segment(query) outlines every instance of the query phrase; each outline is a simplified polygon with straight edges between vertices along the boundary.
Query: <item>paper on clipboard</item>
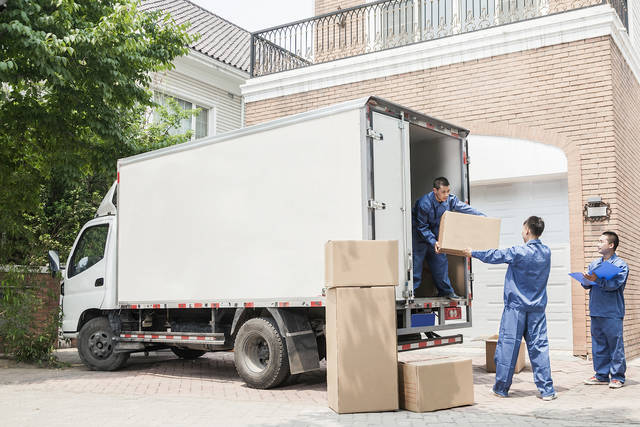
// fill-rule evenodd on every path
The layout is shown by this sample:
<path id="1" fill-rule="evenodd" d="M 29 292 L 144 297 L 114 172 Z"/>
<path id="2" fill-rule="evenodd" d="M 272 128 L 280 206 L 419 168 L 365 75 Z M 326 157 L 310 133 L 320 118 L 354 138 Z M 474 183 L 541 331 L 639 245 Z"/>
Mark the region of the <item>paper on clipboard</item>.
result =
<path id="1" fill-rule="evenodd" d="M 602 278 L 606 280 L 609 280 L 616 276 L 620 271 L 621 269 L 613 264 L 605 261 L 596 267 L 591 273 L 595 274 L 598 278 Z"/>
<path id="2" fill-rule="evenodd" d="M 582 284 L 592 286 L 596 285 L 596 283 L 585 278 L 582 272 L 577 272 L 575 273 L 569 273 L 569 276 L 576 280 Z"/>

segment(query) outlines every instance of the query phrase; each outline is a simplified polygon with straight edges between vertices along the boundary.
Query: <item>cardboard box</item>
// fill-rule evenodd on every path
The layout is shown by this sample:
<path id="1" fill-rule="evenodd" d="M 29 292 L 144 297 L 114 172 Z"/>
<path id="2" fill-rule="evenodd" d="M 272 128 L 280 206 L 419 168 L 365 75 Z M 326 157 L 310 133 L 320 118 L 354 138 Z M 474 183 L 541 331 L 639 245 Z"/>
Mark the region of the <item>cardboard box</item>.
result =
<path id="1" fill-rule="evenodd" d="M 398 367 L 400 398 L 400 407 L 415 412 L 426 412 L 466 405 L 474 404 L 474 394 L 472 364 L 471 359 L 456 357 L 443 357 L 426 360 L 406 362 L 400 362 Z"/>
<path id="2" fill-rule="evenodd" d="M 329 407 L 338 413 L 349 413 L 398 410 L 397 345 L 395 303 L 395 288 L 387 286 L 362 288 L 350 287 L 328 288 L 326 309 L 327 387 Z"/>
<path id="3" fill-rule="evenodd" d="M 495 357 L 496 348 L 498 339 L 498 335 L 494 335 L 486 339 L 485 338 L 486 352 L 486 368 L 487 372 L 496 372 Z M 518 357 L 515 368 L 514 373 L 518 373 L 522 371 L 526 365 L 525 358 L 525 354 L 526 348 L 524 340 L 522 340 L 519 351 Z"/>
<path id="4" fill-rule="evenodd" d="M 338 287 L 381 286 L 396 286 L 399 282 L 399 256 L 397 240 L 346 240 L 344 241 L 328 241 L 325 245 L 325 284 L 326 288 Z"/>
<path id="5" fill-rule="evenodd" d="M 500 226 L 501 220 L 497 218 L 490 218 L 447 211 L 443 215 L 441 221 L 438 240 L 443 253 L 462 256 L 464 249 L 471 248 L 474 250 L 484 250 L 498 248 L 500 236 Z"/>

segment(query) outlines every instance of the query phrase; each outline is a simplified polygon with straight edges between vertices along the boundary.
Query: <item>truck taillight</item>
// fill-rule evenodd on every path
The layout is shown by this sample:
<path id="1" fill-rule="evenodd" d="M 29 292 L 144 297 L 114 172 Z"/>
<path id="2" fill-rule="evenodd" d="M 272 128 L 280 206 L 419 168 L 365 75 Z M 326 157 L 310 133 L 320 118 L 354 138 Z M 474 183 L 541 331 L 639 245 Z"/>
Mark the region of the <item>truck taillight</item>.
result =
<path id="1" fill-rule="evenodd" d="M 461 319 L 461 307 L 446 307 L 444 311 L 445 316 L 445 320 L 452 320 Z"/>

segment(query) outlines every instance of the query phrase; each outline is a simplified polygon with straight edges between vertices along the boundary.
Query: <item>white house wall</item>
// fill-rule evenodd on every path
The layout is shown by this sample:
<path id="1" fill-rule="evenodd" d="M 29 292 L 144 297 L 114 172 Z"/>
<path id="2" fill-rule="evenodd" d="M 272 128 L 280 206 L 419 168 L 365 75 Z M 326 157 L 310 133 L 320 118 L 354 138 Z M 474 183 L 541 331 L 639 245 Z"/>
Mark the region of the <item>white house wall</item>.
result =
<path id="1" fill-rule="evenodd" d="M 175 69 L 161 73 L 156 73 L 153 77 L 152 89 L 186 100 L 211 109 L 209 120 L 209 136 L 243 127 L 243 106 L 240 85 L 243 84 L 248 75 L 216 61 L 198 54 L 191 53 L 187 56 L 179 58 L 174 61 Z"/>

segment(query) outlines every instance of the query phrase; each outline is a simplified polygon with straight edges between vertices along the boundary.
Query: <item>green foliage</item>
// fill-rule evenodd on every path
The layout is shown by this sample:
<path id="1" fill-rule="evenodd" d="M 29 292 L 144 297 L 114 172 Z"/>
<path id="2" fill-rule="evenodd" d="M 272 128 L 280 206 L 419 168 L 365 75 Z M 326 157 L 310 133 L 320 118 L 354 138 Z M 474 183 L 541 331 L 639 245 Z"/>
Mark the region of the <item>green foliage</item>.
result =
<path id="1" fill-rule="evenodd" d="M 54 366 L 57 362 L 53 353 L 55 343 L 57 339 L 60 322 L 60 310 L 56 303 L 56 292 L 51 289 L 47 289 L 45 283 L 37 281 L 34 274 L 29 275 L 22 271 L 12 271 L 5 274 L 0 282 L 0 342 L 6 354 L 12 355 L 18 362 L 34 362 Z"/>
<path id="2" fill-rule="evenodd" d="M 183 27 L 175 26 L 169 18 L 158 13 L 143 13 L 137 10 L 136 0 L 10 0 L 0 16 L 0 189 L 0 263 L 42 263 L 45 249 L 68 250 L 81 225 L 92 216 L 101 198 L 115 178 L 116 159 L 141 152 L 185 141 L 190 135 L 169 135 L 168 128 L 190 113 L 174 108 L 162 111 L 163 122 L 151 125 L 146 119 L 154 104 L 149 86 L 152 73 L 170 69 L 174 58 L 186 53 L 188 44 L 194 40 Z"/>

